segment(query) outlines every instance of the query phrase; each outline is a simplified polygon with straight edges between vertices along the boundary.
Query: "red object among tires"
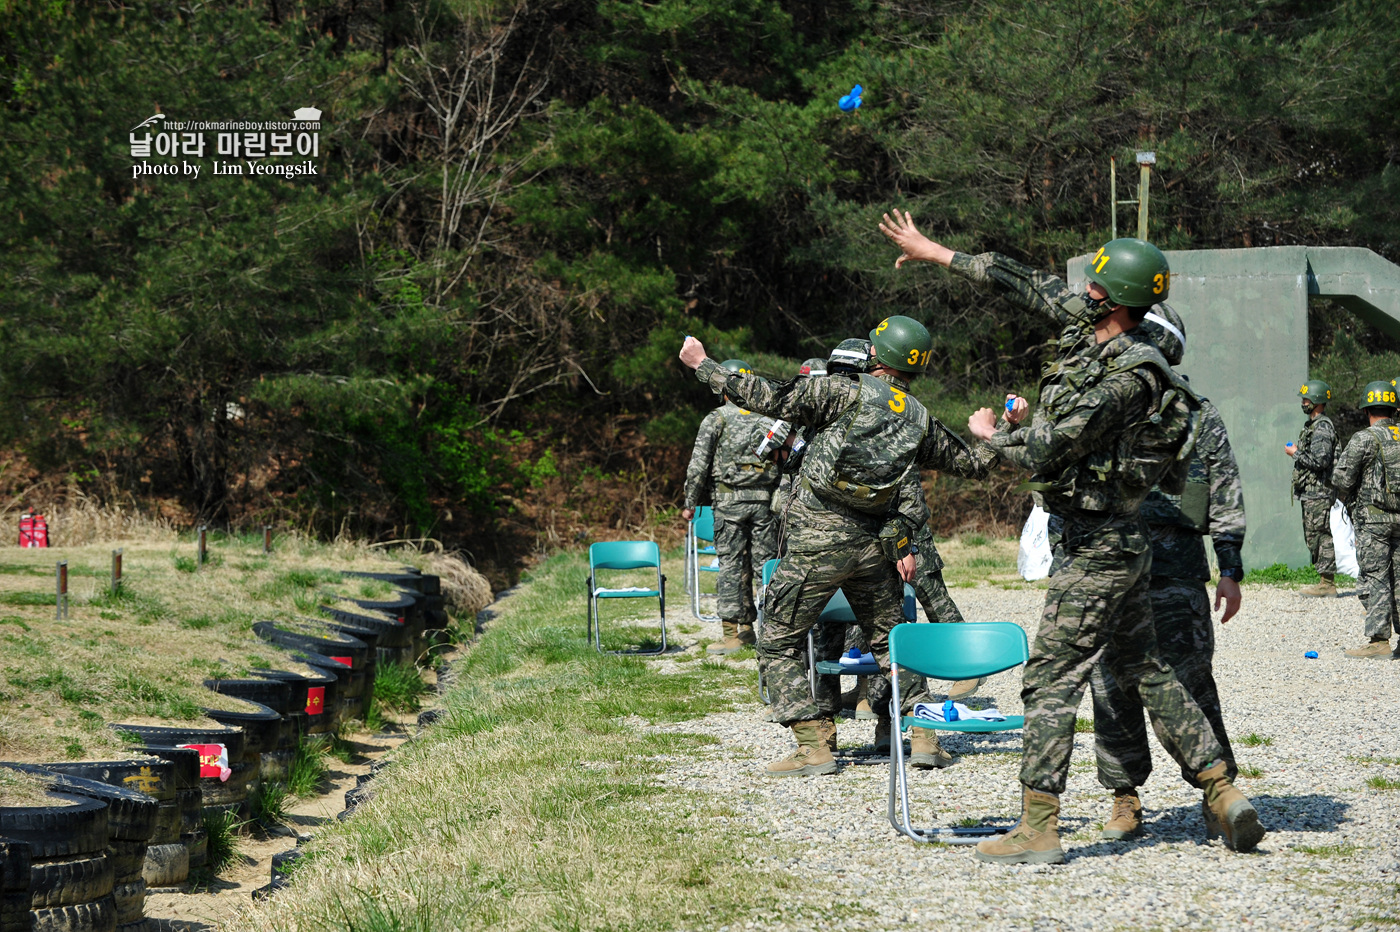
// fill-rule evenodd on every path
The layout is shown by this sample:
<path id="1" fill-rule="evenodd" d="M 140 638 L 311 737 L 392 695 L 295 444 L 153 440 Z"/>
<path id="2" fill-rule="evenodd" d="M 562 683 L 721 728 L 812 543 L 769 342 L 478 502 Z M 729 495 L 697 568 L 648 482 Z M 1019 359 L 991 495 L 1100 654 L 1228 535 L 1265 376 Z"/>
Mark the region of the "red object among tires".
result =
<path id="1" fill-rule="evenodd" d="M 20 518 L 19 531 L 19 547 L 24 548 L 45 548 L 49 547 L 47 522 L 44 515 L 37 513 L 24 513 Z"/>

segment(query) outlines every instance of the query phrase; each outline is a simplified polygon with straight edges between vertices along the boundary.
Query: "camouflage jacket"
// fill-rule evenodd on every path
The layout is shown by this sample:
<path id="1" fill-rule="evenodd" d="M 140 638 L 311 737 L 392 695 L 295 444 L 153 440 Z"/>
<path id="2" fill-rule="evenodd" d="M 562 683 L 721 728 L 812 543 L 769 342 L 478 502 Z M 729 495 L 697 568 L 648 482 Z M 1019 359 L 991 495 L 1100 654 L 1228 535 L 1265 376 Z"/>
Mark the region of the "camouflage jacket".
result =
<path id="1" fill-rule="evenodd" d="M 1300 433 L 1296 448 L 1293 467 L 1292 490 L 1293 497 L 1299 500 L 1331 500 L 1334 496 L 1331 480 L 1336 452 L 1337 440 L 1335 425 L 1328 416 L 1323 414 L 1308 420 Z"/>
<path id="2" fill-rule="evenodd" d="M 1180 495 L 1169 495 L 1156 487 L 1143 503 L 1142 514 L 1149 527 L 1153 551 L 1152 576 L 1202 580 L 1211 578 L 1202 535 L 1211 535 L 1219 567 L 1223 570 L 1242 568 L 1241 549 L 1246 529 L 1243 492 L 1238 466 L 1228 439 L 1225 425 L 1217 409 L 1203 399 L 1201 424 L 1188 470 L 1186 490 Z"/>
<path id="3" fill-rule="evenodd" d="M 780 471 L 774 462 L 758 460 L 755 450 L 773 422 L 769 419 L 727 403 L 706 416 L 702 422 L 694 445 L 685 483 L 685 507 L 691 508 L 710 503 L 729 501 L 769 501 L 780 480 Z"/>
<path id="4" fill-rule="evenodd" d="M 800 481 L 787 508 L 785 527 L 788 551 L 821 552 L 833 549 L 864 546 L 877 536 L 887 520 L 899 519 L 911 535 L 929 519 L 917 468 L 910 468 L 882 514 L 863 513 L 821 498 Z M 776 384 L 752 375 L 730 372 L 708 358 L 695 372 L 698 379 L 754 411 L 820 432 L 836 426 L 848 409 L 860 402 L 861 382 L 840 378 L 805 379 Z M 996 456 L 985 450 L 980 458 L 934 418 L 929 417 L 929 429 L 913 458 L 919 465 L 952 470 L 968 476 L 985 476 Z M 886 376 L 881 380 L 905 393 L 908 389 L 907 382 Z M 803 458 L 802 476 L 813 468 L 811 450 Z"/>
<path id="5" fill-rule="evenodd" d="M 1009 430 L 1004 418 L 991 444 L 1003 458 L 1046 479 L 1061 477 L 1091 456 L 1101 457 L 1118 445 L 1123 432 L 1144 421 L 1167 390 L 1164 359 L 1157 368 L 1144 367 L 1082 380 L 1055 378 L 1057 372 L 1091 369 L 1100 362 L 1144 349 L 1136 344 L 1146 343 L 1152 354 L 1161 355 L 1150 341 L 1132 330 L 1097 344 L 1091 318 L 1079 297 L 1059 277 L 1029 267 L 998 253 L 986 253 L 975 256 L 955 252 L 949 270 L 975 281 L 996 284 L 1017 304 L 1045 315 L 1061 327 L 1055 360 L 1045 366 L 1040 399 L 1029 426 Z M 1122 514 L 1137 512 L 1151 484 L 1140 488 L 1115 488 L 1107 509 Z M 1053 513 L 1072 513 L 1080 497 L 1046 492 L 1045 507 Z"/>
<path id="6" fill-rule="evenodd" d="M 1378 461 L 1382 458 L 1381 442 L 1374 428 L 1380 427 L 1394 435 L 1400 435 L 1400 422 L 1389 418 L 1378 421 L 1370 427 L 1356 432 L 1338 458 L 1331 477 L 1331 485 L 1343 502 L 1352 507 L 1352 513 L 1356 523 L 1388 523 L 1400 520 L 1400 515 L 1376 506 L 1384 496 L 1384 477 Z M 1400 477 L 1394 477 L 1390 480 L 1395 483 Z"/>

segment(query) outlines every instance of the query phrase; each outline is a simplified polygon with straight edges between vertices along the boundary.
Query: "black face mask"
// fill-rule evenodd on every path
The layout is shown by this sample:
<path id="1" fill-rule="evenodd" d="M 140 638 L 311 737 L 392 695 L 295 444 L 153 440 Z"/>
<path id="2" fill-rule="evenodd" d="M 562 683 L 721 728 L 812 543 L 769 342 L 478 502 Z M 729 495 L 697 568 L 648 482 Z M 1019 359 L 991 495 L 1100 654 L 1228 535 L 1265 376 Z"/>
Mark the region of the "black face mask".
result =
<path id="1" fill-rule="evenodd" d="M 1096 299 L 1087 290 L 1082 296 L 1090 321 L 1095 323 L 1112 313 L 1112 308 L 1108 303 L 1107 299 Z"/>

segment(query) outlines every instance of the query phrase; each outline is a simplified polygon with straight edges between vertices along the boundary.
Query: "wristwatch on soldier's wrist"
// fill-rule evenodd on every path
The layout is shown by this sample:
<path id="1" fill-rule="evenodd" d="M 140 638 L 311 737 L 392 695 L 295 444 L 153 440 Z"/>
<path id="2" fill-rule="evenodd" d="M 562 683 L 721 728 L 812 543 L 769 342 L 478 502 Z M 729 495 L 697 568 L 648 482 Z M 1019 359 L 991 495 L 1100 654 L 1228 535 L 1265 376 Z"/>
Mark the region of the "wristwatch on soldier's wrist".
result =
<path id="1" fill-rule="evenodd" d="M 1233 567 L 1226 569 L 1221 569 L 1220 574 L 1222 579 L 1226 578 L 1238 581 L 1242 580 L 1244 573 L 1242 567 Z"/>

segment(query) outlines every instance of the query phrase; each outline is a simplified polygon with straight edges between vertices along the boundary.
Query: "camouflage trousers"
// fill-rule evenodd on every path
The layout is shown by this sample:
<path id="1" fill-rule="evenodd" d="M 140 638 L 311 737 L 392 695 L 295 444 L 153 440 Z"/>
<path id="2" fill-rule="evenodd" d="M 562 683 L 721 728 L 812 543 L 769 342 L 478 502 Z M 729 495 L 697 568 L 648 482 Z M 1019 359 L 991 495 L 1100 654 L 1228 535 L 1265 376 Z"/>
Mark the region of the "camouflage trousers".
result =
<path id="1" fill-rule="evenodd" d="M 1388 638 L 1393 630 L 1400 634 L 1400 614 L 1397 610 L 1400 605 L 1400 521 L 1369 521 L 1356 525 L 1356 546 L 1360 577 L 1358 588 L 1361 599 L 1366 608 L 1365 634 L 1371 639 Z"/>
<path id="2" fill-rule="evenodd" d="M 1333 538 L 1331 533 L 1330 514 L 1333 503 L 1332 499 L 1305 500 L 1301 501 L 1304 539 L 1310 553 L 1311 561 L 1319 574 L 1325 576 L 1335 575 L 1336 569 Z"/>
<path id="3" fill-rule="evenodd" d="M 1224 723 L 1217 687 L 1213 675 L 1214 634 L 1209 597 L 1205 584 L 1199 580 L 1153 577 L 1149 593 L 1160 660 L 1169 665 L 1209 721 L 1214 734 L 1221 747 L 1231 781 L 1238 773 Z M 1140 696 L 1135 689 L 1121 687 L 1102 660 L 1093 667 L 1090 680 L 1093 696 L 1096 751 L 1099 782 L 1109 790 L 1143 786 L 1153 769 Z M 1199 788 L 1193 764 L 1178 759 L 1183 779 Z M 1172 746 L 1162 737 L 1162 725 L 1154 715 L 1151 722 L 1165 748 Z"/>
<path id="4" fill-rule="evenodd" d="M 788 551 L 766 589 L 763 624 L 756 648 L 769 685 L 773 719 L 783 725 L 835 716 L 839 701 L 839 676 L 818 677 L 815 696 L 807 679 L 807 637 L 836 589 L 842 589 L 880 667 L 889 673 L 888 636 L 894 626 L 905 621 L 902 610 L 903 586 L 894 567 L 872 537 L 864 547 L 822 552 Z M 926 700 L 923 679 L 909 674 L 900 680 L 903 711 L 911 713 L 914 703 Z M 832 659 L 830 645 L 845 643 L 845 625 L 833 625 L 831 632 L 822 632 L 826 648 L 818 647 L 818 659 Z"/>
<path id="5" fill-rule="evenodd" d="M 713 505 L 715 546 L 719 560 L 717 579 L 718 613 L 721 620 L 752 626 L 757 616 L 753 595 L 755 579 L 761 577 L 763 563 L 777 555 L 777 523 L 767 501 L 756 502 L 721 502 Z"/>
<path id="6" fill-rule="evenodd" d="M 1020 779 L 1027 788 L 1060 794 L 1065 787 L 1073 746 L 1077 711 L 1094 666 L 1102 659 L 1118 684 L 1137 690 L 1142 703 L 1161 723 L 1163 743 L 1173 755 L 1199 773 L 1224 755 L 1204 714 L 1168 666 L 1159 658 L 1149 593 L 1151 553 L 1145 527 L 1137 514 L 1109 519 L 1066 519 L 1064 531 L 1065 564 L 1050 580 L 1045 607 L 1024 676 L 1022 695 L 1025 712 L 1024 750 Z"/>

